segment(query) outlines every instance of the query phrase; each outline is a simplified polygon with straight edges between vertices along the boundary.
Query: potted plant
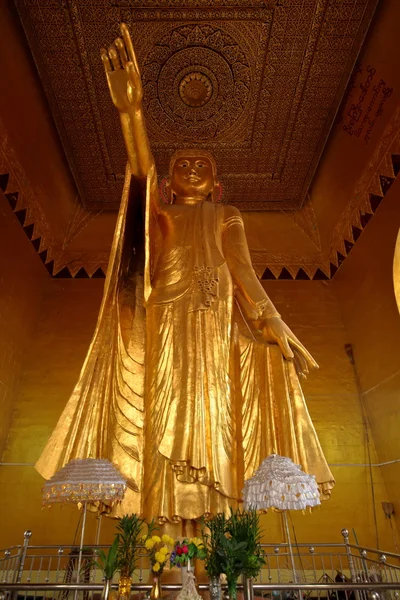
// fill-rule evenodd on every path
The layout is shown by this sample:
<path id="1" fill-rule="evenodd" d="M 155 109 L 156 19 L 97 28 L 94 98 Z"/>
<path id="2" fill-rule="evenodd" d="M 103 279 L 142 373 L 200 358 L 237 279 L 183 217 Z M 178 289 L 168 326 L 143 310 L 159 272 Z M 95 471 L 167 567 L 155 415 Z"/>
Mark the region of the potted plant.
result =
<path id="1" fill-rule="evenodd" d="M 243 560 L 246 544 L 245 542 L 239 542 L 227 535 L 221 536 L 221 545 L 217 550 L 217 555 L 219 555 L 224 574 L 226 575 L 228 589 L 228 593 L 231 600 L 236 600 L 237 594 L 237 579 L 242 573 L 244 564 Z"/>
<path id="2" fill-rule="evenodd" d="M 206 523 L 210 532 L 204 534 L 206 541 L 206 570 L 210 577 L 210 594 L 215 593 L 214 597 L 220 596 L 220 588 L 218 588 L 214 578 L 220 578 L 221 573 L 226 574 L 229 597 L 236 600 L 237 590 L 237 579 L 241 575 L 247 578 L 252 578 L 257 576 L 264 562 L 260 545 L 261 535 L 258 516 L 256 511 L 242 511 L 238 508 L 235 512 L 231 507 L 231 513 L 228 519 L 222 514 L 217 515 Z"/>
<path id="3" fill-rule="evenodd" d="M 103 573 L 105 581 L 102 596 L 102 600 L 108 600 L 112 580 L 119 567 L 118 556 L 118 545 L 119 541 L 118 536 L 116 536 L 113 543 L 109 549 L 108 553 L 106 554 L 103 549 L 97 551 L 98 560 L 93 560 L 91 564 L 100 569 Z"/>
<path id="4" fill-rule="evenodd" d="M 118 568 L 120 572 L 119 591 L 120 596 L 130 596 L 132 581 L 132 576 L 135 569 L 138 558 L 140 536 L 145 520 L 135 514 L 130 515 L 125 515 L 118 520 L 117 528 L 117 532 L 118 545 L 117 550 Z"/>
<path id="5" fill-rule="evenodd" d="M 220 600 L 221 596 L 221 574 L 224 573 L 224 562 L 217 551 L 221 546 L 221 538 L 225 536 L 226 528 L 226 518 L 224 514 L 217 514 L 206 522 L 207 531 L 203 530 L 202 534 L 205 544 L 205 565 L 206 571 L 210 579 L 210 596 L 211 600 Z"/>
<path id="6" fill-rule="evenodd" d="M 252 580 L 257 577 L 265 561 L 261 546 L 261 542 L 262 534 L 259 521 L 259 516 L 256 510 L 252 509 L 246 511 L 238 509 L 234 512 L 231 508 L 231 515 L 227 522 L 226 530 L 229 537 L 242 545 L 242 555 L 240 573 L 244 579 L 243 584 L 252 596 Z"/>

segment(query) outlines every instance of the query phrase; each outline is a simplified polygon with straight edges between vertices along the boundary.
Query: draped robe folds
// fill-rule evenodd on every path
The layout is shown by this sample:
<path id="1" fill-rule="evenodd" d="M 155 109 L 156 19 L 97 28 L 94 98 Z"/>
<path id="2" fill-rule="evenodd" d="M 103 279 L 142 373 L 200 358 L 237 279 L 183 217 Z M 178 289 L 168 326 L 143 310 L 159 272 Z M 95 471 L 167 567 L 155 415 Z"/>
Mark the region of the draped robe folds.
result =
<path id="1" fill-rule="evenodd" d="M 112 247 L 102 303 L 94 335 L 77 384 L 35 468 L 47 479 L 73 458 L 108 458 L 127 480 L 127 493 L 121 505 L 99 507 L 115 516 L 135 512 L 162 522 L 197 518 L 202 515 L 226 511 L 240 499 L 244 480 L 252 475 L 263 459 L 273 452 L 288 456 L 317 478 L 322 497 L 328 497 L 335 482 L 326 462 L 307 408 L 293 362 L 285 360 L 279 346 L 266 344 L 253 324 L 254 318 L 268 299 L 252 268 L 240 213 L 231 207 L 205 202 L 189 208 L 183 217 L 180 246 L 156 253 L 156 220 L 160 216 L 150 210 L 157 192 L 155 178 L 143 182 L 133 179 L 128 168 Z M 168 219 L 171 207 L 165 205 L 161 210 Z M 144 221 L 141 212 L 142 198 L 146 207 Z"/>

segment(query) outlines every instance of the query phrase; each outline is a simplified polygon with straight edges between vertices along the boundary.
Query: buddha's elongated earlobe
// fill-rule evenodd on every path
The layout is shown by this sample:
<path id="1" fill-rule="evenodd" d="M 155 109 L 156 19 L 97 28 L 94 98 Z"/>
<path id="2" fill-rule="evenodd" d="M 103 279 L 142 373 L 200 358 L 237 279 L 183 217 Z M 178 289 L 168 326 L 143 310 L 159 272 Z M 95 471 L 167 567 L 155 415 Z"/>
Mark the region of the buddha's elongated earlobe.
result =
<path id="1" fill-rule="evenodd" d="M 173 202 L 173 193 L 171 187 L 171 181 L 169 177 L 166 179 L 165 186 L 165 190 L 166 200 L 168 204 L 172 204 Z"/>
<path id="2" fill-rule="evenodd" d="M 216 203 L 220 201 L 222 197 L 222 186 L 218 181 L 214 186 L 212 194 L 212 201 Z"/>
<path id="3" fill-rule="evenodd" d="M 170 190 L 169 179 L 164 177 L 161 181 L 159 187 L 159 196 L 162 201 L 167 204 L 171 203 L 170 202 Z"/>

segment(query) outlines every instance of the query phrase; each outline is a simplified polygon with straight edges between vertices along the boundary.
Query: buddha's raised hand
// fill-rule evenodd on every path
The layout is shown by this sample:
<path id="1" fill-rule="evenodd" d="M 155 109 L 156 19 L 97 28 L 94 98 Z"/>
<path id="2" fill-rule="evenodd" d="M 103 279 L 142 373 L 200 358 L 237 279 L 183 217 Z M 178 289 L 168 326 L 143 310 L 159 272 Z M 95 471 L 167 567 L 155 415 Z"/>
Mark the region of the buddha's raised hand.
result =
<path id="1" fill-rule="evenodd" d="M 140 73 L 128 27 L 122 22 L 121 27 L 122 38 L 117 38 L 111 46 L 106 51 L 105 47 L 101 49 L 101 56 L 105 70 L 112 100 L 117 109 L 122 113 L 126 113 L 140 108 L 143 95 Z"/>

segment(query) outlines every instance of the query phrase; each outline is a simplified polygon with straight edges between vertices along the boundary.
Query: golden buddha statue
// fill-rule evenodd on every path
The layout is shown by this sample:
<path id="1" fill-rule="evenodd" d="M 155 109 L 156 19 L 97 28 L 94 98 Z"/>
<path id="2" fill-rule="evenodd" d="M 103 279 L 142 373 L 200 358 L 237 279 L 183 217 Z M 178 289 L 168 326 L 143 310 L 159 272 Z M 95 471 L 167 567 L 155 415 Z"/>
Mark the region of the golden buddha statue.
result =
<path id="1" fill-rule="evenodd" d="M 217 202 L 220 192 L 214 158 L 203 149 L 177 151 L 172 158 L 166 187 L 167 203 L 159 195 L 156 171 L 143 119 L 141 78 L 128 29 L 121 25 L 122 37 L 101 54 L 112 99 L 119 112 L 128 155 L 125 183 L 96 330 L 78 382 L 55 429 L 35 468 L 47 479 L 72 458 L 109 458 L 127 480 L 129 490 L 121 506 L 113 509 L 113 514 L 136 512 L 163 522 L 195 519 L 203 515 L 221 512 L 240 501 L 244 480 L 252 475 L 263 459 L 273 452 L 290 457 L 317 478 L 323 498 L 328 496 L 334 483 L 309 416 L 299 380 L 318 365 L 284 322 L 269 299 L 252 266 L 240 210 Z"/>

